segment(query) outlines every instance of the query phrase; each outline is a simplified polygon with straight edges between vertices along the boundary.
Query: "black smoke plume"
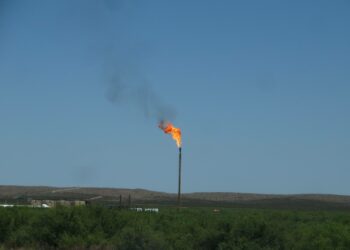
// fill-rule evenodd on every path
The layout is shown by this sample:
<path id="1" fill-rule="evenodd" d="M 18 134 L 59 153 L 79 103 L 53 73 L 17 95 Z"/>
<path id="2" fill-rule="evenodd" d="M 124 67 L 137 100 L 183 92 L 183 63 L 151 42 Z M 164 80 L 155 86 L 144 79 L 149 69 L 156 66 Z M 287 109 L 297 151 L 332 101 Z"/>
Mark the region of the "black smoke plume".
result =
<path id="1" fill-rule="evenodd" d="M 131 77 L 128 77 L 120 72 L 114 72 L 114 74 L 110 77 L 108 85 L 106 94 L 106 98 L 111 102 L 118 105 L 118 104 L 123 105 L 121 104 L 133 105 L 143 113 L 146 118 L 156 119 L 158 122 L 166 120 L 170 120 L 172 121 L 175 119 L 176 115 L 175 109 L 171 106 L 165 103 L 160 96 L 156 94 L 150 83 L 143 79 L 138 79 L 137 74 Z"/>

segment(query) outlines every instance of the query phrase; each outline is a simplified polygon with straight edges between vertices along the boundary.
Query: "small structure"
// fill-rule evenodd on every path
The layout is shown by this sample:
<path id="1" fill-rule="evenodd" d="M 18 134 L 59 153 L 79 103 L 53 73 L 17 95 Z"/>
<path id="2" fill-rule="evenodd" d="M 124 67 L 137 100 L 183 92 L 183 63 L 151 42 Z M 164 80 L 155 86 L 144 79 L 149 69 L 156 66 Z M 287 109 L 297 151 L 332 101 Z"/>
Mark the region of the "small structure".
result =
<path id="1" fill-rule="evenodd" d="M 50 208 L 60 206 L 64 206 L 68 207 L 73 206 L 85 206 L 86 204 L 86 202 L 85 201 L 77 200 L 72 201 L 64 200 L 31 200 L 31 205 L 34 207 L 41 207 Z"/>
<path id="2" fill-rule="evenodd" d="M 130 208 L 130 210 L 133 210 L 137 212 L 141 212 L 144 210 L 141 208 Z"/>
<path id="3" fill-rule="evenodd" d="M 0 204 L 0 207 L 6 207 L 4 208 L 10 207 L 14 207 L 14 205 L 10 204 Z"/>
<path id="4" fill-rule="evenodd" d="M 142 208 L 136 207 L 138 208 L 130 208 L 130 210 L 133 210 L 137 212 L 153 212 L 158 213 L 159 211 L 159 209 L 157 208 Z"/>
<path id="5" fill-rule="evenodd" d="M 147 212 L 153 212 L 158 213 L 159 211 L 159 209 L 157 208 L 145 208 L 144 211 Z"/>

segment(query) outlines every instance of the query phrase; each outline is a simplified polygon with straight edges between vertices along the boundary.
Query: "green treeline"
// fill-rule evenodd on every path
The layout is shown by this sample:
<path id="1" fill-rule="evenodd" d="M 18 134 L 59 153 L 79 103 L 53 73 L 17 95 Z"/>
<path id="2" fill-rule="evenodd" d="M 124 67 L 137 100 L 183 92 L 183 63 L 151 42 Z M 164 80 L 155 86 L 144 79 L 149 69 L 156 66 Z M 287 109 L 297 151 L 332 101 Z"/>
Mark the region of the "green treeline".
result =
<path id="1" fill-rule="evenodd" d="M 159 213 L 148 213 L 98 207 L 81 207 L 67 208 L 62 207 L 53 209 L 13 208 L 0 208 L 0 249 L 16 248 L 35 249 L 126 249 L 350 249 L 350 214 L 345 212 L 300 211 L 237 209 L 223 209 L 218 213 L 213 213 L 211 209 L 201 208 L 191 208 L 179 210 L 167 208 L 161 209 Z"/>

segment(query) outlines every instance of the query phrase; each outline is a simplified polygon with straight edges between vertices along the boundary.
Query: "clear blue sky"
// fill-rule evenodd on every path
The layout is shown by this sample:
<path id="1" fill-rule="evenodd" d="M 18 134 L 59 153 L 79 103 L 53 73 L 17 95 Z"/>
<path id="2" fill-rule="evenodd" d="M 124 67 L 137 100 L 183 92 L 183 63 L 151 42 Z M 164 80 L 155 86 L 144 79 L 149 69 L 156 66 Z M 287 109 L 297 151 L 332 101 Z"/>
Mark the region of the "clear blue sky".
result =
<path id="1" fill-rule="evenodd" d="M 173 123 L 183 129 L 183 192 L 206 191 L 219 191 L 273 193 L 327 193 L 350 194 L 350 14 L 350 2 L 345 0 L 329 1 L 133 1 L 126 0 L 86 1 L 34 1 L 0 0 L 0 184 L 143 188 L 169 192 L 177 192 L 177 149 L 175 143 L 157 128 L 157 120 L 145 116 L 135 96 L 125 95 L 121 101 L 113 103 L 106 98 L 113 76 L 121 77 L 124 85 L 131 89 L 147 84 L 161 102 L 174 108 L 177 115 Z"/>

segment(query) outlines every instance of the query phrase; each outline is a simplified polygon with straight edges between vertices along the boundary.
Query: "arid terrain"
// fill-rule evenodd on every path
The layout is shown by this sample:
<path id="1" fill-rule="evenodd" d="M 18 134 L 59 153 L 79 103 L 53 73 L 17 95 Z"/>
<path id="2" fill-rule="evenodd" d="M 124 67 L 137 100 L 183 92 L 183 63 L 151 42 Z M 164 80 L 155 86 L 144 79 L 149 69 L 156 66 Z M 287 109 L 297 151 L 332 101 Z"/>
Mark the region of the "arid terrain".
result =
<path id="1" fill-rule="evenodd" d="M 122 203 L 126 205 L 129 201 L 133 205 L 176 205 L 177 194 L 171 193 L 159 192 L 141 189 L 106 188 L 80 187 L 58 187 L 36 186 L 0 186 L 0 201 L 3 202 L 20 204 L 25 203 L 32 199 L 72 200 L 84 200 L 93 203 L 97 203 L 112 204 L 116 205 L 120 204 L 120 198 L 122 198 Z M 350 210 L 350 196 L 326 194 L 305 194 L 285 195 L 220 192 L 200 192 L 196 193 L 184 193 L 182 197 L 182 206 L 218 206 L 262 208 L 315 209 L 341 209 Z"/>

